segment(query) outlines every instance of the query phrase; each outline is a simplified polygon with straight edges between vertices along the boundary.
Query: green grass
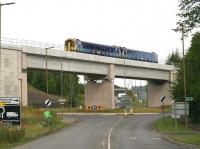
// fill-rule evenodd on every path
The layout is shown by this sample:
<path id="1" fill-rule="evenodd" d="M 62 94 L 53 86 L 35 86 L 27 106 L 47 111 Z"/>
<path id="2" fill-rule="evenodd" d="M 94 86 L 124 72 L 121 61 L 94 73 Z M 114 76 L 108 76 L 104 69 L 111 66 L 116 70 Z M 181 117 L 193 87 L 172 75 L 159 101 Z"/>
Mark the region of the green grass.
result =
<path id="1" fill-rule="evenodd" d="M 194 130 L 190 128 L 186 128 L 185 125 L 186 124 L 179 121 L 177 121 L 177 125 L 178 127 L 176 131 L 175 126 L 175 120 L 170 117 L 165 117 L 164 119 L 162 118 L 158 119 L 154 124 L 154 127 L 160 131 L 164 133 L 167 133 L 168 137 L 176 141 L 177 141 L 188 144 L 200 145 L 200 133 L 198 133 Z"/>
<path id="2" fill-rule="evenodd" d="M 200 134 L 177 134 L 175 135 L 170 135 L 171 138 L 180 142 L 186 143 L 189 144 L 199 145 L 200 147 Z"/>
<path id="3" fill-rule="evenodd" d="M 61 111 L 69 113 L 77 112 L 81 112 L 85 113 L 83 112 L 89 113 L 93 112 L 102 113 L 123 113 L 124 111 L 124 109 L 122 108 L 117 109 L 105 110 L 107 109 L 103 110 L 104 109 L 100 110 L 88 110 L 76 108 L 64 107 L 65 108 L 60 109 L 62 108 L 53 108 L 52 110 L 56 112 L 61 112 Z M 138 106 L 133 106 L 132 109 L 133 109 L 133 113 L 158 113 L 162 112 L 161 108 L 147 108 L 146 106 L 142 105 L 136 105 Z M 165 112 L 169 112 L 171 111 L 171 107 L 167 106 L 169 107 L 165 107 Z"/>
<path id="4" fill-rule="evenodd" d="M 53 118 L 51 122 L 51 124 L 47 125 L 49 126 L 45 125 L 45 122 L 43 118 L 43 113 L 44 109 L 27 108 L 23 108 L 22 111 L 22 128 L 25 128 L 25 134 L 23 138 L 20 141 L 16 142 L 4 142 L 0 140 L 0 149 L 9 149 L 20 144 L 23 144 L 35 139 L 42 136 L 47 135 L 58 130 L 68 125 L 60 120 L 62 119 L 54 114 L 56 113 L 51 113 L 53 114 Z"/>
<path id="5" fill-rule="evenodd" d="M 162 118 L 158 119 L 154 124 L 155 128 L 163 132 L 172 133 L 183 133 L 181 132 L 187 133 L 194 132 L 194 130 L 185 127 L 185 123 L 183 123 L 177 120 L 177 131 L 175 128 L 175 119 L 173 119 L 170 117 L 165 117 L 164 119 Z"/>

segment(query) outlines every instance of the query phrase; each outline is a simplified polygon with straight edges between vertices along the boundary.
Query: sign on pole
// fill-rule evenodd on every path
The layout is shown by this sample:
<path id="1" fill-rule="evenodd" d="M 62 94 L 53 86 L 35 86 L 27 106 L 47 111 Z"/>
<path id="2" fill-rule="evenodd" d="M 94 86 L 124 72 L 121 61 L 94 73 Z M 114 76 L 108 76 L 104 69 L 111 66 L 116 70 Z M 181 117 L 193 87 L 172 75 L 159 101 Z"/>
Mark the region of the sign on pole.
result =
<path id="1" fill-rule="evenodd" d="M 48 98 L 46 101 L 45 99 L 45 106 L 49 107 L 49 105 L 50 107 L 52 103 L 51 102 Z"/>
<path id="2" fill-rule="evenodd" d="M 60 104 L 65 104 L 66 103 L 66 99 L 60 99 L 58 100 Z"/>
<path id="3" fill-rule="evenodd" d="M 185 102 L 174 102 L 172 106 L 173 114 L 178 115 L 189 115 L 189 103 Z"/>
<path id="4" fill-rule="evenodd" d="M 164 101 L 166 97 L 164 96 L 163 95 L 160 99 L 161 103 L 162 102 Z"/>
<path id="5" fill-rule="evenodd" d="M 19 125 L 21 124 L 20 113 L 20 98 L 18 97 L 0 97 L 0 120 L 1 120 L 3 124 Z"/>
<path id="6" fill-rule="evenodd" d="M 186 101 L 189 102 L 189 101 L 193 101 L 193 97 L 186 97 Z"/>

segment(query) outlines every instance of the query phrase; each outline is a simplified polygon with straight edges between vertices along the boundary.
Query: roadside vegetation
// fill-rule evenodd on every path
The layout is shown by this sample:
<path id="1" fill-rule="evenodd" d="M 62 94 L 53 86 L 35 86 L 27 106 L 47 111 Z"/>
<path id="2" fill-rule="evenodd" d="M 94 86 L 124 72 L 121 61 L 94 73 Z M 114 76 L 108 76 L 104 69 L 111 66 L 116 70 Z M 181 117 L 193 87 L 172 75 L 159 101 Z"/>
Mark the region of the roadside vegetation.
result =
<path id="1" fill-rule="evenodd" d="M 184 78 L 184 63 L 185 65 L 185 75 L 186 93 L 187 97 L 193 97 L 194 100 L 189 102 L 190 110 L 190 115 L 189 115 L 192 123 L 200 123 L 200 68 L 200 32 L 198 31 L 200 26 L 200 4 L 199 0 L 182 0 L 180 1 L 179 2 L 179 11 L 177 15 L 179 18 L 175 31 L 180 33 L 181 35 L 182 33 L 183 38 L 186 38 L 193 33 L 192 36 L 191 44 L 189 48 L 190 49 L 183 49 L 186 51 L 184 57 L 180 56 L 179 52 L 178 51 L 174 52 L 170 55 L 168 57 L 166 61 L 166 64 L 174 65 L 177 71 L 176 74 L 176 78 L 171 89 L 172 96 L 175 101 L 184 101 Z M 184 40 L 183 43 L 184 45 Z"/>
<path id="2" fill-rule="evenodd" d="M 185 56 L 185 77 L 186 89 L 187 97 L 193 97 L 193 101 L 189 101 L 190 110 L 190 114 L 189 116 L 192 123 L 200 123 L 200 84 L 199 86 L 200 80 L 200 53 L 200 32 L 198 32 L 193 35 L 190 48 L 188 50 Z M 173 83 L 173 85 L 171 89 L 171 93 L 174 100 L 178 102 L 183 102 L 185 99 L 184 100 L 183 74 L 183 59 L 177 51 L 171 55 L 169 55 L 167 60 L 166 63 L 169 64 L 173 64 L 176 68 L 176 79 Z"/>
<path id="3" fill-rule="evenodd" d="M 162 133 L 163 133 L 169 137 L 170 138 L 176 141 L 184 143 L 189 144 L 199 145 L 200 147 L 200 132 L 197 131 L 190 127 L 186 128 L 185 125 L 185 123 L 183 121 L 177 120 L 177 128 L 176 130 L 175 123 L 175 119 L 173 119 L 170 117 L 164 117 L 166 118 L 161 118 L 157 120 L 154 124 L 154 127 Z"/>
<path id="4" fill-rule="evenodd" d="M 0 149 L 8 149 L 17 145 L 22 144 L 48 134 L 65 127 L 67 124 L 63 122 L 62 122 L 61 118 L 56 115 L 56 113 L 51 111 L 51 113 L 52 117 L 48 119 L 48 122 L 44 117 L 43 115 L 44 109 L 24 108 L 23 107 L 22 112 L 21 127 L 18 126 L 0 125 Z"/>

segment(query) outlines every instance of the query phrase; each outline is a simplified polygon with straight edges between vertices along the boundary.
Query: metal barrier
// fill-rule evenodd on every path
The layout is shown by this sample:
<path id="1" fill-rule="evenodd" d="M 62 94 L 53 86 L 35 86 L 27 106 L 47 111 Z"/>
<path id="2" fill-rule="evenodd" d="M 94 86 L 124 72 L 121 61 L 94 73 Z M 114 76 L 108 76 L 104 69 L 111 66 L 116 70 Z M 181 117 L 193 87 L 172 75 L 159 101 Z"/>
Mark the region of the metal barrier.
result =
<path id="1" fill-rule="evenodd" d="M 2 37 L 1 40 L 1 44 L 3 45 L 7 45 L 19 47 L 24 46 L 30 46 L 43 48 L 54 47 L 51 49 L 55 49 L 64 50 L 64 45 L 59 45 L 47 43 L 34 41 L 26 40 L 22 40 L 18 39 L 8 38 Z"/>

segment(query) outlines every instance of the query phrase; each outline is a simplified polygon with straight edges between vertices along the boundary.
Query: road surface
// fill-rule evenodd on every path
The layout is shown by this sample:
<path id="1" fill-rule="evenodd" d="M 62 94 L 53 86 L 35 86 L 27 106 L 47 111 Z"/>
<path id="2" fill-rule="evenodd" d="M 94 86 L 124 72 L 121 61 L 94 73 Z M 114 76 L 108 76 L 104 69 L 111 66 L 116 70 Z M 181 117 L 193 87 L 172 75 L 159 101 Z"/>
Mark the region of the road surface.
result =
<path id="1" fill-rule="evenodd" d="M 20 146 L 14 149 L 185 149 L 187 148 L 179 145 L 173 144 L 167 141 L 161 136 L 153 131 L 152 130 L 152 122 L 161 115 L 155 114 L 153 115 L 134 115 L 125 117 L 120 115 L 116 116 L 108 115 L 92 115 L 88 116 L 84 115 L 80 116 L 66 116 L 66 118 L 72 117 L 70 118 L 76 117 L 80 119 L 80 121 L 72 126 L 66 128 L 55 134 L 50 135 L 40 139 L 36 140 L 24 145 Z"/>

